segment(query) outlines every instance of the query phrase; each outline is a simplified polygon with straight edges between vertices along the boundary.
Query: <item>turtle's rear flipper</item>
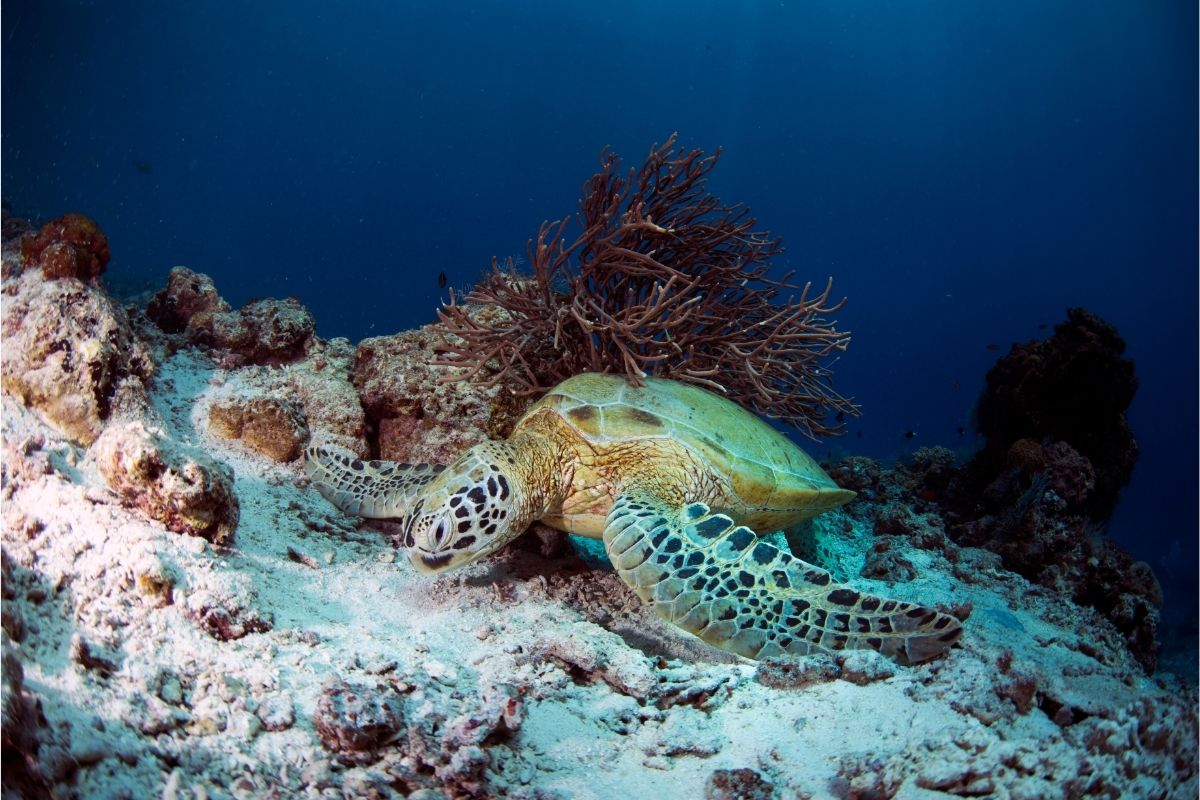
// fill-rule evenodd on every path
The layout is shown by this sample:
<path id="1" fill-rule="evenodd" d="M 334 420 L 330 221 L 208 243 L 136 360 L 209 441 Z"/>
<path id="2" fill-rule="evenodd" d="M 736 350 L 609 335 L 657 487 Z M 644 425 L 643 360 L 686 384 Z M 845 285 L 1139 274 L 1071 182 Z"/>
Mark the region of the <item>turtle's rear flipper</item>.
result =
<path id="1" fill-rule="evenodd" d="M 847 586 L 833 583 L 828 573 L 758 539 L 751 530 L 699 502 L 672 509 L 650 493 L 634 491 L 619 495 L 608 516 L 603 538 L 606 550 L 619 575 L 663 618 L 714 645 L 753 659 L 853 649 L 874 649 L 902 664 L 916 664 L 939 656 L 959 638 L 963 629 L 956 618 L 922 606 L 863 594 Z"/>
<path id="2" fill-rule="evenodd" d="M 317 446 L 310 446 L 305 451 L 305 469 L 315 486 L 326 499 L 345 512 L 372 519 L 396 518 L 405 516 L 430 480 L 445 468 L 441 465 L 413 464 L 374 460 L 364 461 L 352 455 Z"/>

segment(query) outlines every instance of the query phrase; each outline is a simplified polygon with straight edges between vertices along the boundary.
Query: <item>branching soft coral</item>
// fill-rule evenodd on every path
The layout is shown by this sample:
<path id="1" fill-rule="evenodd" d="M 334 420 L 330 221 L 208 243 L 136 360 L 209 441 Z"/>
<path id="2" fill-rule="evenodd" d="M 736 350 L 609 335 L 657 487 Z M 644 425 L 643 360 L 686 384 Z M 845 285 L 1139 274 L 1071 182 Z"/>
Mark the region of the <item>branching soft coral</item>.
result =
<path id="1" fill-rule="evenodd" d="M 780 240 L 760 230 L 744 205 L 723 205 L 704 185 L 719 156 L 675 149 L 675 135 L 652 149 L 643 165 L 622 176 L 619 157 L 607 150 L 601 153 L 601 169 L 585 183 L 577 223 L 582 230 L 572 241 L 566 236 L 570 218 L 544 223 L 527 249 L 532 274 L 519 274 L 511 258 L 502 268 L 494 262 L 492 272 L 459 303 L 454 294 L 439 311 L 441 339 L 438 364 L 468 368 L 452 380 L 470 379 L 503 386 L 518 394 L 539 394 L 569 376 L 585 371 L 626 373 L 634 384 L 649 374 L 704 386 L 764 415 L 782 419 L 812 438 L 839 433 L 845 415 L 859 413 L 855 404 L 832 389 L 827 358 L 846 349 L 850 336 L 830 318 L 845 302 L 830 302 L 831 280 L 818 292 L 809 284 L 779 303 L 782 293 L 799 289 L 788 272 L 780 281 L 768 278 L 770 259 L 782 252 Z"/>

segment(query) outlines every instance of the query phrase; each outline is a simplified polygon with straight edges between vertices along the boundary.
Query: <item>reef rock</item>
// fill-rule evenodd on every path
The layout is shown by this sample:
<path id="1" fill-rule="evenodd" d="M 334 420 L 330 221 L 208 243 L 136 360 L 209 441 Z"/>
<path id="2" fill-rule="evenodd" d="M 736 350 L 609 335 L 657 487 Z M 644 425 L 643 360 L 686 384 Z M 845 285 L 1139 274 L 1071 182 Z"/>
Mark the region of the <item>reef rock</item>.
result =
<path id="1" fill-rule="evenodd" d="M 133 333 L 127 312 L 96 284 L 71 277 L 47 282 L 38 270 L 27 270 L 15 279 L 5 281 L 2 326 L 4 345 L 0 358 L 3 389 L 40 414 L 57 429 L 86 446 L 99 436 L 107 420 L 118 412 L 139 413 L 146 403 L 146 382 L 154 369 L 149 353 Z"/>
<path id="2" fill-rule="evenodd" d="M 254 300 L 235 312 L 219 295 L 209 276 L 176 266 L 170 274 L 167 287 L 154 296 L 147 308 L 147 315 L 166 333 L 183 333 L 188 343 L 213 350 L 219 363 L 231 367 L 248 364 L 275 365 L 296 361 L 308 353 L 315 337 L 315 322 L 311 314 L 296 298 Z"/>
<path id="3" fill-rule="evenodd" d="M 1085 309 L 1071 308 L 1066 322 L 1058 325 L 1050 339 L 1017 344 L 990 369 L 978 405 L 978 425 L 987 442 L 970 469 L 983 483 L 991 480 L 1004 469 L 1006 456 L 1012 444 L 1022 439 L 1048 443 L 1064 442 L 1089 461 L 1095 475 L 1095 489 L 1089 493 L 1084 511 L 1094 519 L 1106 519 L 1116 504 L 1120 488 L 1127 483 L 1139 452 L 1125 415 L 1138 387 L 1133 361 L 1124 358 L 1125 344 L 1114 327 Z"/>
<path id="4" fill-rule="evenodd" d="M 368 338 L 358 345 L 350 378 L 358 391 L 369 421 L 375 428 L 375 449 L 380 458 L 398 461 L 447 463 L 465 449 L 481 441 L 484 437 L 503 438 L 529 402 L 507 395 L 496 387 L 481 387 L 468 381 L 450 380 L 462 370 L 434 365 L 436 334 L 427 326 L 385 337 Z"/>
<path id="5" fill-rule="evenodd" d="M 210 405 L 208 414 L 210 430 L 226 439 L 239 439 L 251 448 L 276 461 L 285 462 L 298 458 L 309 434 L 302 410 L 287 399 L 270 396 L 257 396 L 252 398 L 228 397 L 216 400 Z"/>
<path id="6" fill-rule="evenodd" d="M 521 404 L 443 379 L 455 372 L 430 365 L 429 336 L 418 330 L 353 345 L 314 338 L 298 360 L 263 366 L 187 339 L 188 319 L 223 312 L 201 286 L 189 301 L 208 310 L 178 313 L 170 334 L 140 326 L 160 360 L 144 414 L 110 420 L 92 448 L 80 448 L 8 392 L 0 396 L 0 570 L 5 712 L 2 784 L 5 797 L 330 797 L 551 800 L 579 797 L 917 797 L 936 793 L 1017 798 L 1072 796 L 1196 798 L 1197 726 L 1195 686 L 1166 673 L 1150 676 L 1135 662 L 1124 621 L 1142 613 L 1133 601 L 1104 613 L 1005 568 L 1000 556 L 953 538 L 970 522 L 1015 511 L 1086 520 L 1066 496 L 1090 489 L 1050 474 L 1076 457 L 1034 439 L 991 505 L 965 517 L 950 505 L 959 473 L 940 450 L 894 469 L 854 458 L 832 470 L 861 493 L 852 504 L 809 521 L 794 536 L 813 539 L 814 559 L 871 592 L 938 606 L 964 622 L 965 634 L 945 658 L 905 668 L 861 652 L 752 663 L 713 648 L 656 617 L 618 578 L 594 541 L 531 550 L 514 547 L 435 579 L 415 572 L 376 528 L 340 512 L 312 490 L 298 461 L 277 461 L 303 420 L 313 440 L 341 443 L 359 453 L 384 446 L 423 460 L 452 456 L 460 444 L 503 432 Z M 245 427 L 264 398 L 285 406 L 278 449 L 250 447 Z M 1115 573 L 1088 577 L 1086 585 L 1121 596 Z M 241 425 L 242 440 L 220 437 L 225 412 Z M 393 437 L 367 433 L 368 421 L 390 425 Z M 238 518 L 236 547 L 212 547 L 227 538 Z"/>
<path id="7" fill-rule="evenodd" d="M 226 545 L 232 540 L 239 516 L 239 504 L 232 487 L 232 477 L 229 471 L 199 451 L 190 451 L 150 429 L 140 419 L 110 426 L 92 447 L 91 453 L 99 470 L 113 490 L 125 500 L 172 531 L 201 537 L 217 545 Z"/>
<path id="8" fill-rule="evenodd" d="M 39 269 L 46 280 L 73 278 L 88 281 L 104 272 L 110 257 L 110 252 L 107 238 L 94 221 L 80 214 L 68 213 L 57 219 L 45 224 L 35 235 L 24 239 L 21 248 L 27 267 Z"/>
<path id="9" fill-rule="evenodd" d="M 199 314 L 217 314 L 231 311 L 229 304 L 220 297 L 210 277 L 181 266 L 176 266 L 169 273 L 167 287 L 153 296 L 146 309 L 146 315 L 165 332 L 173 334 L 185 331 L 193 317 Z"/>

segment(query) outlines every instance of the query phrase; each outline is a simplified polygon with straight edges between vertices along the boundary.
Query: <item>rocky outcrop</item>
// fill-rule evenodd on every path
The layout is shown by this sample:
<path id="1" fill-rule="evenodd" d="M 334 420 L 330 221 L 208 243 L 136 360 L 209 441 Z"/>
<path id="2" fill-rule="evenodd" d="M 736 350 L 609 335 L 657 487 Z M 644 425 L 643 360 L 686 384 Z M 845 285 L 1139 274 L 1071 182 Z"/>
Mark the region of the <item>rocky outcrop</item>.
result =
<path id="1" fill-rule="evenodd" d="M 167 286 L 153 297 L 147 308 L 147 315 L 166 333 L 182 333 L 187 343 L 211 350 L 219 363 L 230 368 L 249 364 L 274 365 L 292 362 L 304 357 L 312 347 L 315 335 L 315 321 L 310 312 L 295 298 L 254 300 L 235 312 L 219 295 L 209 276 L 176 266 L 171 272 Z"/>
<path id="2" fill-rule="evenodd" d="M 85 446 L 97 439 L 107 420 L 119 412 L 138 413 L 146 404 L 146 384 L 154 369 L 149 352 L 133 334 L 127 312 L 97 284 L 72 277 L 47 281 L 38 270 L 27 270 L 18 277 L 5 283 L 2 325 L 4 344 L 0 358 L 3 389 L 37 412 L 53 426 Z"/>
<path id="3" fill-rule="evenodd" d="M 239 504 L 232 487 L 232 476 L 228 470 L 200 452 L 186 448 L 149 428 L 139 419 L 110 426 L 91 448 L 91 454 L 108 484 L 122 499 L 175 532 L 204 538 L 216 545 L 228 545 L 232 540 L 239 516 Z"/>

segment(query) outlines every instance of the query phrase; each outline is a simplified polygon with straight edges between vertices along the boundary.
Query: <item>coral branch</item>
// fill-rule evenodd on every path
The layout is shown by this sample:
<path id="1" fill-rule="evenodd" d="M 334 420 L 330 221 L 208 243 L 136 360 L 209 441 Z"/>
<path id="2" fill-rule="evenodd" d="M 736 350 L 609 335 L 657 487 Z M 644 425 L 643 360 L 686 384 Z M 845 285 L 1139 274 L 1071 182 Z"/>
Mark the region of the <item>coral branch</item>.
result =
<path id="1" fill-rule="evenodd" d="M 534 395 L 581 371 L 626 373 L 634 384 L 649 375 L 671 378 L 719 391 L 759 413 L 784 420 L 811 438 L 840 433 L 844 416 L 858 414 L 858 406 L 832 389 L 827 359 L 845 350 L 851 337 L 830 318 L 846 301 L 831 301 L 832 278 L 819 293 L 791 283 L 792 272 L 779 279 L 769 278 L 769 260 L 782 252 L 781 240 L 755 228 L 756 221 L 743 205 L 725 205 L 704 188 L 720 154 L 676 150 L 674 134 L 663 145 L 653 147 L 642 167 L 621 174 L 619 157 L 606 150 L 601 153 L 601 169 L 585 183 L 576 222 L 580 234 L 568 240 L 569 218 L 543 223 L 527 247 L 530 275 L 518 273 L 512 259 L 502 266 L 494 261 L 491 273 L 461 301 L 453 294 L 438 312 L 441 340 L 437 364 L 466 368 L 447 380 L 468 379 L 505 387 L 517 395 Z"/>

